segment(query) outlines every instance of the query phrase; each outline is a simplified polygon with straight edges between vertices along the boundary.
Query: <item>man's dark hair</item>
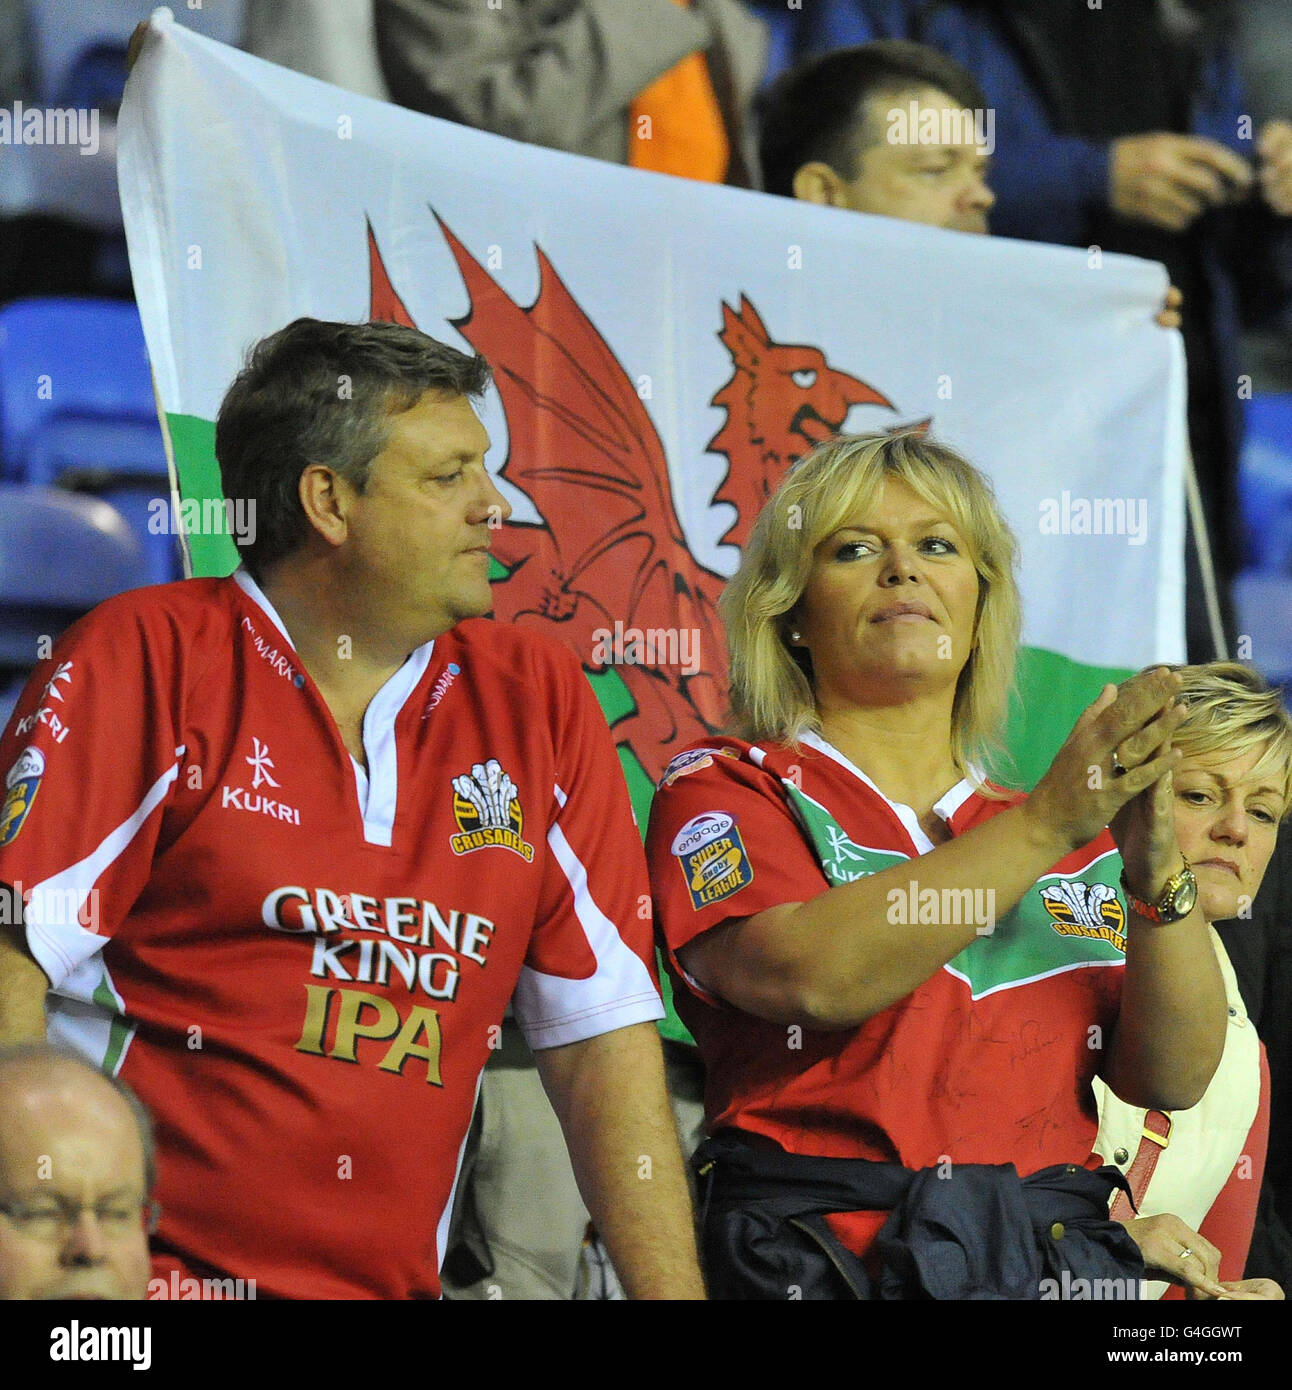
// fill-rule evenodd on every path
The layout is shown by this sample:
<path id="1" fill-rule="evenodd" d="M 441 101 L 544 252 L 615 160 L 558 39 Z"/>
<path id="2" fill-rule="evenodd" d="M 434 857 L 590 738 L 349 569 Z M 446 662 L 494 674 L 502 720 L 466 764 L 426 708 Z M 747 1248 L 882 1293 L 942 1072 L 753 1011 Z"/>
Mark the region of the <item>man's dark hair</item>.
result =
<path id="1" fill-rule="evenodd" d="M 391 416 L 413 407 L 428 390 L 478 399 L 490 383 L 491 371 L 482 356 L 462 352 L 409 327 L 387 322 L 352 324 L 301 318 L 255 344 L 220 406 L 214 444 L 226 499 L 255 499 L 255 521 L 251 542 L 242 549 L 242 559 L 254 577 L 304 543 L 309 529 L 298 495 L 299 477 L 309 464 L 326 464 L 363 493 L 372 459 L 386 447 Z"/>
<path id="2" fill-rule="evenodd" d="M 761 102 L 759 151 L 765 190 L 792 197 L 794 173 L 805 164 L 818 159 L 846 177 L 854 177 L 861 152 L 880 138 L 877 132 L 866 129 L 867 102 L 876 95 L 895 97 L 917 88 L 934 88 L 948 95 L 966 110 L 986 110 L 986 96 L 971 73 L 954 60 L 928 46 L 900 40 L 883 40 L 838 50 L 803 62 L 779 77 Z"/>

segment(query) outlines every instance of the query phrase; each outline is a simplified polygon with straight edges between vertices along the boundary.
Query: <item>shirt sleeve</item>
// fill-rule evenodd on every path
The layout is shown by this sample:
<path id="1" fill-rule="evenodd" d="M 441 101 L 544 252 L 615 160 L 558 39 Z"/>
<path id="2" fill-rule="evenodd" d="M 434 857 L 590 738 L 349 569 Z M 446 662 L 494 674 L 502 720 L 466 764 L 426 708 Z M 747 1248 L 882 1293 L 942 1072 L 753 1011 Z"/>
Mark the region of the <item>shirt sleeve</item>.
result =
<path id="1" fill-rule="evenodd" d="M 785 903 L 809 901 L 828 889 L 829 883 L 787 803 L 777 777 L 744 757 L 733 757 L 715 749 L 659 788 L 653 801 L 646 847 L 657 927 L 674 969 L 700 998 L 714 1002 L 681 967 L 676 953 L 702 933 L 733 919 L 744 918 Z"/>
<path id="2" fill-rule="evenodd" d="M 97 972 L 95 957 L 122 922 L 149 879 L 164 803 L 184 761 L 169 700 L 175 659 L 169 643 L 150 637 L 130 605 L 111 600 L 70 629 L 33 673 L 0 740 L 0 773 L 4 778 L 0 831 L 0 881 L 21 893 L 28 946 L 56 990 L 75 990 L 77 971 Z"/>
<path id="3" fill-rule="evenodd" d="M 530 1047 L 536 1050 L 588 1039 L 633 1024 L 664 1017 L 654 966 L 650 898 L 644 857 L 617 753 L 600 707 L 576 660 L 562 651 L 552 654 L 558 662 L 552 717 L 558 733 L 553 817 L 546 836 L 546 864 L 537 922 L 513 998 L 514 1012 Z"/>

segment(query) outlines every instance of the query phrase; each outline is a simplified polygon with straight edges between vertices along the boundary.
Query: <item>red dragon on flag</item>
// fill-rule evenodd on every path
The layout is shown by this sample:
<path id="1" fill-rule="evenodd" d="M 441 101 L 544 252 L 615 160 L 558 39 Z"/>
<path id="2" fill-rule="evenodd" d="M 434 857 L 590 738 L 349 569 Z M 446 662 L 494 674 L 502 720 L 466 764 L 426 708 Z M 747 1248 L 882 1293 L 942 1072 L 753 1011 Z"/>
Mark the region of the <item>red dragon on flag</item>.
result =
<path id="1" fill-rule="evenodd" d="M 727 421 L 707 446 L 713 452 L 725 454 L 730 462 L 727 476 L 713 500 L 732 503 L 737 515 L 722 540 L 743 547 L 756 518 L 790 465 L 815 445 L 837 433 L 853 404 L 875 404 L 894 410 L 891 402 L 863 381 L 832 368 L 819 348 L 772 342 L 753 304 L 742 294 L 738 314 L 723 303 L 724 327 L 718 336 L 732 356 L 733 375 L 709 403 L 726 408 Z"/>
<path id="2" fill-rule="evenodd" d="M 654 782 L 679 747 L 717 731 L 725 716 L 726 647 L 715 604 L 725 579 L 695 560 L 676 516 L 663 444 L 629 376 L 539 247 L 539 291 L 528 309 L 516 304 L 441 220 L 439 224 L 469 294 L 470 310 L 453 324 L 492 365 L 507 422 L 510 450 L 499 475 L 530 498 L 543 523 L 510 523 L 496 532 L 492 552 L 506 573 L 493 584 L 497 618 L 541 627 L 573 649 L 590 671 L 605 667 L 596 655 L 607 631 L 698 633 L 698 667 L 691 674 L 679 663 L 625 661 L 615 667 L 636 708 L 613 726 Z M 728 473 L 713 500 L 732 504 L 736 517 L 722 539 L 742 545 L 759 510 L 789 465 L 819 441 L 838 431 L 853 404 L 893 405 L 865 382 L 832 368 L 818 347 L 773 342 L 753 304 L 742 295 L 738 312 L 724 304 L 720 339 L 732 357 L 733 375 L 711 400 L 728 414 L 708 448 L 727 457 Z M 370 318 L 416 326 L 390 280 L 369 225 Z"/>

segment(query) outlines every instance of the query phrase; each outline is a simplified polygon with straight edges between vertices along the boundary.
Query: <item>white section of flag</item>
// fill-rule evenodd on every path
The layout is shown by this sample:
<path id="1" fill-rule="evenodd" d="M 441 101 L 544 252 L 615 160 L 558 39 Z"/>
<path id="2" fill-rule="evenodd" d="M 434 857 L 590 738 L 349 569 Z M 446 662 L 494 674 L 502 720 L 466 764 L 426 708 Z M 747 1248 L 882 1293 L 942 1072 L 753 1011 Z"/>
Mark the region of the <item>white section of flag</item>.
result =
<path id="1" fill-rule="evenodd" d="M 424 332 L 467 347 L 451 322 L 470 307 L 465 285 L 433 214 L 437 214 L 519 305 L 529 306 L 539 289 L 535 248 L 540 247 L 634 382 L 650 378 L 648 410 L 669 462 L 674 505 L 688 544 L 703 565 L 730 574 L 737 552 L 720 542 L 732 510 L 712 500 L 728 462 L 706 448 L 725 416 L 710 400 L 731 377 L 733 359 L 719 337 L 723 307 L 748 296 L 777 342 L 818 345 L 831 365 L 869 382 L 898 407 L 854 406 L 846 428 L 870 430 L 933 415 L 935 432 L 988 472 L 1020 541 L 1026 642 L 1089 664 L 1133 667 L 1182 657 L 1184 380 L 1181 338 L 1152 323 L 1168 285 L 1162 266 L 1123 257 L 950 232 L 659 176 L 505 140 L 347 93 L 193 34 L 159 11 L 128 85 L 120 126 L 119 171 L 134 281 L 164 411 L 212 418 L 248 344 L 303 314 L 352 321 L 368 316 L 370 221 L 393 285 Z M 1046 504 L 1059 508 L 1068 500 L 1126 501 L 1146 507 L 1147 536 L 1044 533 Z M 507 427 L 495 397 L 484 417 L 494 439 L 490 467 L 507 457 Z M 518 520 L 537 520 L 534 506 L 512 489 Z"/>

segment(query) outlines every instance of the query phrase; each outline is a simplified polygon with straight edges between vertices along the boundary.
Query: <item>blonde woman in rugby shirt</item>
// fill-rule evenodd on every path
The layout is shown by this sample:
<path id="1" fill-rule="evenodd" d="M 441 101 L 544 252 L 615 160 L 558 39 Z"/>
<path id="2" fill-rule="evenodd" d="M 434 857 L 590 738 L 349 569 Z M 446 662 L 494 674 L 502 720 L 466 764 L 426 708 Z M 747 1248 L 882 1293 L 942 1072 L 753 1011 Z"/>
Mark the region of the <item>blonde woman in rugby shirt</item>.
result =
<path id="1" fill-rule="evenodd" d="M 1148 1110 L 1122 1102 L 1099 1077 L 1094 1084 L 1101 1116 L 1096 1151 L 1125 1171 L 1140 1218 L 1180 1220 L 1199 1232 L 1185 1237 L 1191 1260 L 1224 1280 L 1233 1295 L 1283 1297 L 1271 1279 L 1240 1282 L 1252 1237 L 1264 1165 L 1271 1085 L 1263 1047 L 1251 1022 L 1229 958 L 1213 927 L 1209 938 L 1225 982 L 1227 1001 L 1226 1041 L 1220 1065 L 1199 1104 L 1185 1111 Z M 1208 923 L 1248 916 L 1274 850 L 1280 823 L 1292 808 L 1292 721 L 1279 696 L 1258 673 L 1240 664 L 1220 662 L 1180 668 L 1185 716 L 1172 739 L 1183 758 L 1172 774 L 1177 842 L 1197 878 L 1199 907 Z M 1120 1220 L 1132 1219 L 1132 1204 L 1125 1193 L 1115 1195 L 1111 1213 Z M 1159 1297 L 1167 1287 L 1156 1283 L 1149 1292 Z"/>
<path id="2" fill-rule="evenodd" d="M 1145 1265 L 1127 1229 L 1105 1219 L 1112 1180 L 1093 1151 L 1097 1123 L 1090 1083 L 1097 1072 L 1137 1104 L 1187 1108 L 1201 1097 L 1222 1054 L 1224 985 L 1176 843 L 1170 803 L 1171 737 L 1183 716 L 1179 676 L 1160 669 L 1104 691 L 1082 716 L 1029 799 L 989 784 L 977 766 L 1003 725 L 1019 629 L 1015 544 L 984 477 L 953 451 L 915 432 L 830 440 L 802 459 L 766 506 L 722 603 L 731 657 L 733 707 L 743 734 L 681 755 L 653 804 L 648 849 L 657 914 L 677 979 L 676 1002 L 706 1061 L 709 1140 L 696 1157 L 705 1180 L 705 1256 L 712 1297 L 1040 1297 L 1051 1276 L 1114 1277 L 1135 1298 Z M 1172 1239 L 1145 1252 L 1156 1266 L 1216 1297 L 1223 1292 Z M 1159 926 L 1125 907 L 1117 847 L 1132 891 L 1175 921 Z M 927 1238 L 933 1229 L 955 1231 L 953 1252 Z"/>

